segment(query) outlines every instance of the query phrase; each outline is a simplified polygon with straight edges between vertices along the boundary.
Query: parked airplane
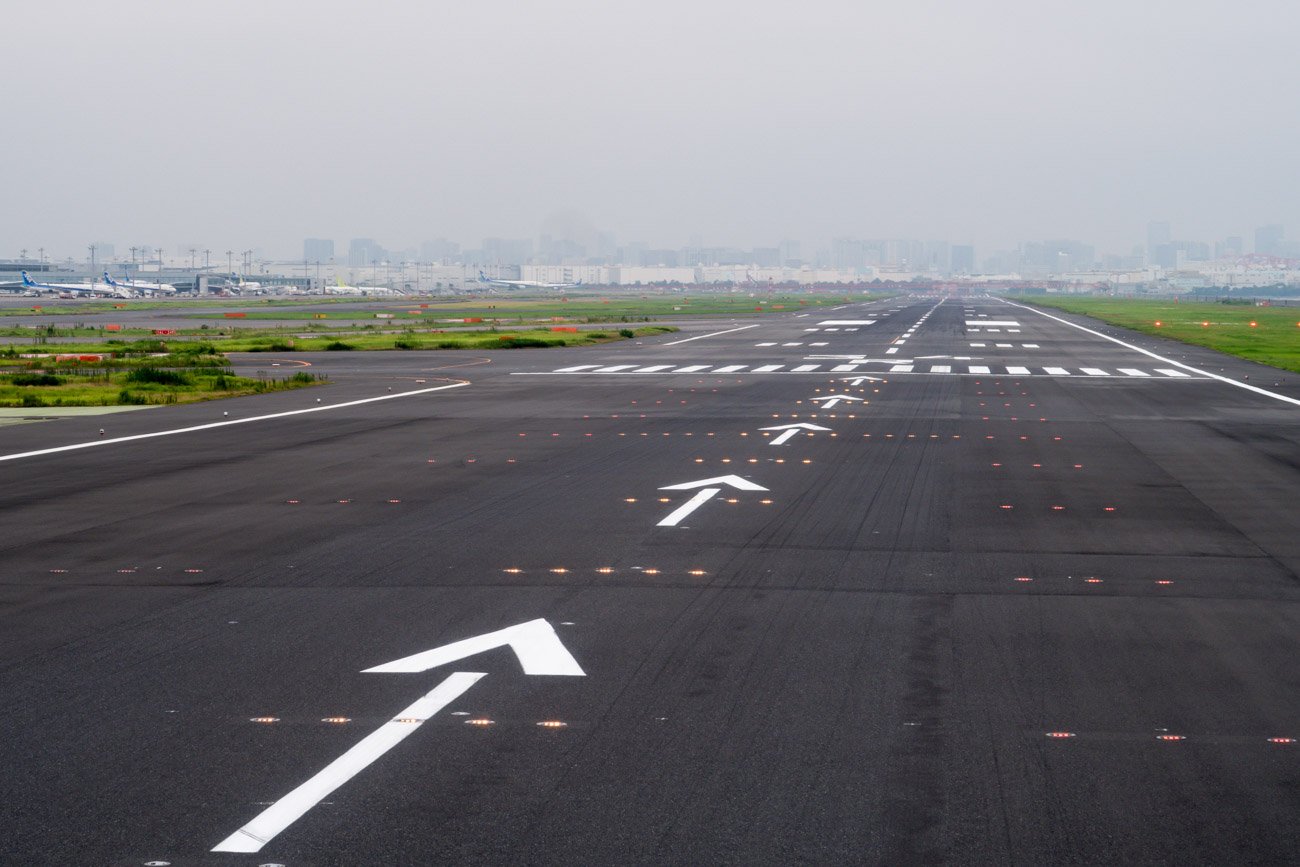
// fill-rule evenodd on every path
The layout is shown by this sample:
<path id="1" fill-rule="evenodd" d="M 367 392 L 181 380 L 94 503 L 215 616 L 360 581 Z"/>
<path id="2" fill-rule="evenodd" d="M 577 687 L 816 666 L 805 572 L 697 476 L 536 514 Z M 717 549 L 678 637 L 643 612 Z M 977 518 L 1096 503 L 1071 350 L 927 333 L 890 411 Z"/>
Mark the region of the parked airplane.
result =
<path id="1" fill-rule="evenodd" d="M 106 269 L 102 276 L 105 284 L 116 289 L 124 289 L 143 294 L 156 292 L 173 293 L 177 291 L 176 287 L 166 283 L 152 283 L 135 280 L 119 281 L 112 278 Z"/>
<path id="2" fill-rule="evenodd" d="M 21 274 L 23 287 L 32 290 L 52 292 L 60 294 L 74 294 L 126 298 L 135 297 L 138 293 L 131 289 L 124 287 L 117 287 L 104 283 L 39 283 L 32 280 L 28 272 L 24 270 Z"/>
<path id="3" fill-rule="evenodd" d="M 482 284 L 499 287 L 520 289 L 525 288 L 554 289 L 561 289 L 574 288 L 582 285 L 581 281 L 562 283 L 550 283 L 538 281 L 527 281 L 521 280 L 515 281 L 489 278 L 480 269 L 478 282 Z"/>

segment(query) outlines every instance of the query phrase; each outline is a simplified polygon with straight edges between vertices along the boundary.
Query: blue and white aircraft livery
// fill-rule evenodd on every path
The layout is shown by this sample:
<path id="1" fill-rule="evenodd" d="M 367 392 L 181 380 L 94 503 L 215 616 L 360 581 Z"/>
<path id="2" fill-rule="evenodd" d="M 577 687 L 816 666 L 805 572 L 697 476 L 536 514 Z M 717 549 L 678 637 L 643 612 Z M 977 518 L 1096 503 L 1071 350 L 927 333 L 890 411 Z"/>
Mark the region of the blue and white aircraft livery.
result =
<path id="1" fill-rule="evenodd" d="M 480 270 L 479 275 L 479 283 L 495 287 L 512 288 L 518 289 L 525 288 L 556 289 L 574 288 L 582 285 L 581 281 L 562 283 L 550 283 L 538 281 L 510 280 L 496 279 L 487 277 L 484 272 Z"/>
<path id="2" fill-rule="evenodd" d="M 21 274 L 23 288 L 27 289 L 65 294 L 75 294 L 125 298 L 136 297 L 139 293 L 129 288 L 112 285 L 106 282 L 78 283 L 40 283 L 33 281 L 25 269 Z"/>

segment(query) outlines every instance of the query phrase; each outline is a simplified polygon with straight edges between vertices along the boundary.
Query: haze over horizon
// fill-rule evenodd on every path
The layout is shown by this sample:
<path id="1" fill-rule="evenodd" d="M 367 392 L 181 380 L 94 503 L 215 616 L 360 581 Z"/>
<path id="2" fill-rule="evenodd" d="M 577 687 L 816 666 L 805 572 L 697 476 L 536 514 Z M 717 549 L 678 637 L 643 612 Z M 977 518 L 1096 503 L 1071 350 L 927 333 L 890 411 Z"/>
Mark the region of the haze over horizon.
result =
<path id="1" fill-rule="evenodd" d="M 575 210 L 620 239 L 673 247 L 694 236 L 716 245 L 752 246 L 844 236 L 942 238 L 988 251 L 1029 239 L 1071 237 L 1117 252 L 1142 244 L 1148 220 L 1169 220 L 1177 236 L 1211 240 L 1273 222 L 1300 228 L 1300 121 L 1289 107 L 1299 74 L 1292 53 L 1300 9 L 1284 2 L 1096 2 L 1085 6 L 1002 0 L 981 4 L 918 2 L 890 8 L 846 3 L 605 3 L 353 4 L 157 3 L 125 0 L 117 3 L 20 4 L 6 15 L 12 42 L 0 104 L 12 126 L 1 147 L 9 205 L 0 216 L 0 256 L 43 245 L 56 255 L 81 254 L 90 241 L 163 244 L 259 245 L 273 255 L 296 256 L 304 237 L 373 237 L 399 248 L 430 238 L 534 237 L 550 214 Z"/>

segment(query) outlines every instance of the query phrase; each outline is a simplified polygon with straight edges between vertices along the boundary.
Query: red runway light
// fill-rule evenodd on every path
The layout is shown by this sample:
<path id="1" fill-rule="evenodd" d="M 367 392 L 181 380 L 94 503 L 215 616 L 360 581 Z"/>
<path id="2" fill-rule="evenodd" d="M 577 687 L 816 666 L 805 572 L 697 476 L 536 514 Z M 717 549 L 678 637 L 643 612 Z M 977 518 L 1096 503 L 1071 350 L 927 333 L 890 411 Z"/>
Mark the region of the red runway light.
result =
<path id="1" fill-rule="evenodd" d="M 1054 731 L 1045 733 L 1047 738 L 1060 739 L 1066 739 L 1076 737 L 1076 733 L 1065 731 Z"/>
<path id="2" fill-rule="evenodd" d="M 1295 744 L 1297 739 L 1289 737 L 1271 737 L 1267 739 L 1270 743 L 1281 744 Z"/>
<path id="3" fill-rule="evenodd" d="M 1156 736 L 1157 740 L 1166 741 L 1180 741 L 1187 740 L 1185 736 L 1173 734 L 1161 734 Z"/>

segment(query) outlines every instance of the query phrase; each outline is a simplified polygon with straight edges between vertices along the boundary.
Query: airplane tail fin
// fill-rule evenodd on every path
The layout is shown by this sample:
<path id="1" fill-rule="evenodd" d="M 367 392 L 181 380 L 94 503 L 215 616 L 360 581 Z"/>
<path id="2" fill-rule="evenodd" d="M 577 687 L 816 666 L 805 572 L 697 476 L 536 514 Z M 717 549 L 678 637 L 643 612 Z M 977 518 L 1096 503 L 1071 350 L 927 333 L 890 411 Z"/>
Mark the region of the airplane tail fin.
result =
<path id="1" fill-rule="evenodd" d="M 486 276 L 484 272 L 481 269 L 479 272 L 479 282 L 485 283 L 492 282 Z"/>
<path id="2" fill-rule="evenodd" d="M 21 273 L 22 285 L 26 287 L 35 287 L 37 284 L 32 281 L 27 271 L 23 270 Z"/>
<path id="3" fill-rule="evenodd" d="M 118 283 L 109 275 L 109 272 L 105 269 L 103 272 L 103 279 L 106 284 L 113 287 L 117 287 Z"/>

